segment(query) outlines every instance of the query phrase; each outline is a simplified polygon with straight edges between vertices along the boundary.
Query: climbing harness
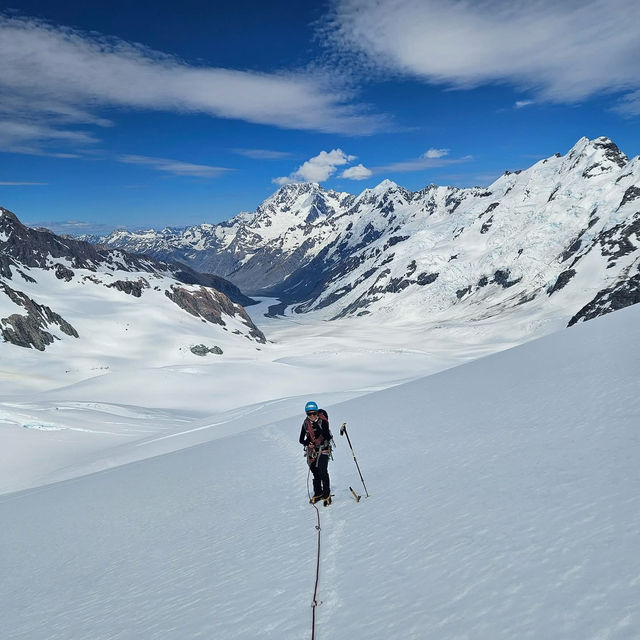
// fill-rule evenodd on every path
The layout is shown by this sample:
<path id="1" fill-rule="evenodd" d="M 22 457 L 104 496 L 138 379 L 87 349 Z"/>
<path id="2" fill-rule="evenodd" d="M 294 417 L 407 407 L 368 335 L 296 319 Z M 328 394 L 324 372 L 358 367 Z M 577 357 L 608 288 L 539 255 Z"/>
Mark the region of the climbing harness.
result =
<path id="1" fill-rule="evenodd" d="M 315 464 L 317 467 L 321 455 L 328 455 L 331 461 L 333 460 L 332 451 L 333 440 L 328 444 L 326 444 L 320 428 L 316 433 L 315 427 L 311 420 L 306 419 L 304 424 L 309 438 L 309 443 L 305 449 L 306 458 L 310 467 L 315 459 Z"/>

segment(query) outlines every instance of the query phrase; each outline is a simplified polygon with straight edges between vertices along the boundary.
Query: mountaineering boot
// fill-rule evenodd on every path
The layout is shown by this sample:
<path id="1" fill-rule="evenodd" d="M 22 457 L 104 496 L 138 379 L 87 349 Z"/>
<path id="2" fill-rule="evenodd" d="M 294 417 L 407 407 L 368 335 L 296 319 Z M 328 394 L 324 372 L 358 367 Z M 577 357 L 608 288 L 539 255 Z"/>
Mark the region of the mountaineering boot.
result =
<path id="1" fill-rule="evenodd" d="M 323 499 L 323 496 L 321 495 L 314 495 L 309 501 L 310 504 L 314 504 L 318 502 Z"/>
<path id="2" fill-rule="evenodd" d="M 332 503 L 332 498 L 330 494 L 329 496 L 323 499 L 323 503 L 325 507 L 328 506 Z"/>

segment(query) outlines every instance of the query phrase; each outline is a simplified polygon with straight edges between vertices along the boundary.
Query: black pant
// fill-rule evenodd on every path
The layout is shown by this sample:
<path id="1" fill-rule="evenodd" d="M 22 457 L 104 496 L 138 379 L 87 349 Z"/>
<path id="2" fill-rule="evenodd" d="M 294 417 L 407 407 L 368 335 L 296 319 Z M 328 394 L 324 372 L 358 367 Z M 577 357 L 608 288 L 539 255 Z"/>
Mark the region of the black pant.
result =
<path id="1" fill-rule="evenodd" d="M 324 498 L 330 497 L 330 480 L 328 470 L 329 456 L 325 454 L 320 454 L 317 458 L 308 460 L 313 477 L 313 482 L 314 496 L 321 496 Z"/>

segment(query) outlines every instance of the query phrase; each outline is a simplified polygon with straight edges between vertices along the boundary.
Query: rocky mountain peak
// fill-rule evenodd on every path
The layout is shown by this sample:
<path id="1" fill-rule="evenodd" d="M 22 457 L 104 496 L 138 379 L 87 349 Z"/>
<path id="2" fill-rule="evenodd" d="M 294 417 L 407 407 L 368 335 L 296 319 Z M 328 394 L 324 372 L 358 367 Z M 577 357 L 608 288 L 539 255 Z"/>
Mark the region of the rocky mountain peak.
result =
<path id="1" fill-rule="evenodd" d="M 583 168 L 582 177 L 589 178 L 625 167 L 629 161 L 628 157 L 621 151 L 616 144 L 607 137 L 602 136 L 592 140 L 584 137 L 579 140 L 564 158 L 563 167 L 568 171 L 574 171 L 579 167 Z"/>
<path id="2" fill-rule="evenodd" d="M 391 180 L 385 179 L 377 185 L 375 187 L 366 189 L 355 199 L 358 204 L 365 205 L 369 205 L 387 199 L 395 193 L 401 193 L 405 198 L 409 195 L 408 191 Z"/>
<path id="3" fill-rule="evenodd" d="M 377 193 L 383 193 L 392 190 L 398 189 L 399 185 L 390 179 L 386 179 L 382 181 L 375 187 L 371 190 Z"/>
<path id="4" fill-rule="evenodd" d="M 342 201 L 354 197 L 346 193 L 340 193 L 322 188 L 318 183 L 308 182 L 284 185 L 258 207 L 251 219 L 242 221 L 249 227 L 255 230 L 270 228 L 272 231 L 283 227 L 290 228 L 298 225 L 310 224 L 332 214 Z"/>
<path id="5" fill-rule="evenodd" d="M 10 211 L 0 206 L 0 230 L 7 230 L 16 225 L 22 226 L 17 217 Z"/>
<path id="6" fill-rule="evenodd" d="M 283 202 L 292 200 L 308 194 L 324 190 L 318 183 L 308 182 L 302 182 L 298 183 L 292 183 L 283 185 L 271 196 L 266 201 Z"/>

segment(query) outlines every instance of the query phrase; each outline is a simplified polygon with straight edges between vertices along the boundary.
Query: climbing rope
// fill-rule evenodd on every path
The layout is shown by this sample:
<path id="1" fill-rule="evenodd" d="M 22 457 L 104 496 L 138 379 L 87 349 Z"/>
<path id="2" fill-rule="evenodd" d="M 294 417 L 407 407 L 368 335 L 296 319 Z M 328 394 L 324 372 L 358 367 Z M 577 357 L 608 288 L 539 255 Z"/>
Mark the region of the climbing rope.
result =
<path id="1" fill-rule="evenodd" d="M 317 601 L 317 594 L 319 579 L 320 558 L 321 544 L 320 512 L 315 503 L 311 503 L 316 511 L 317 523 L 315 527 L 317 531 L 317 548 L 316 571 L 314 590 L 312 602 L 312 629 L 311 640 L 315 640 L 316 607 L 322 603 Z M 309 486 L 310 468 L 309 469 L 307 479 L 307 490 L 310 503 L 311 501 L 311 494 Z"/>

